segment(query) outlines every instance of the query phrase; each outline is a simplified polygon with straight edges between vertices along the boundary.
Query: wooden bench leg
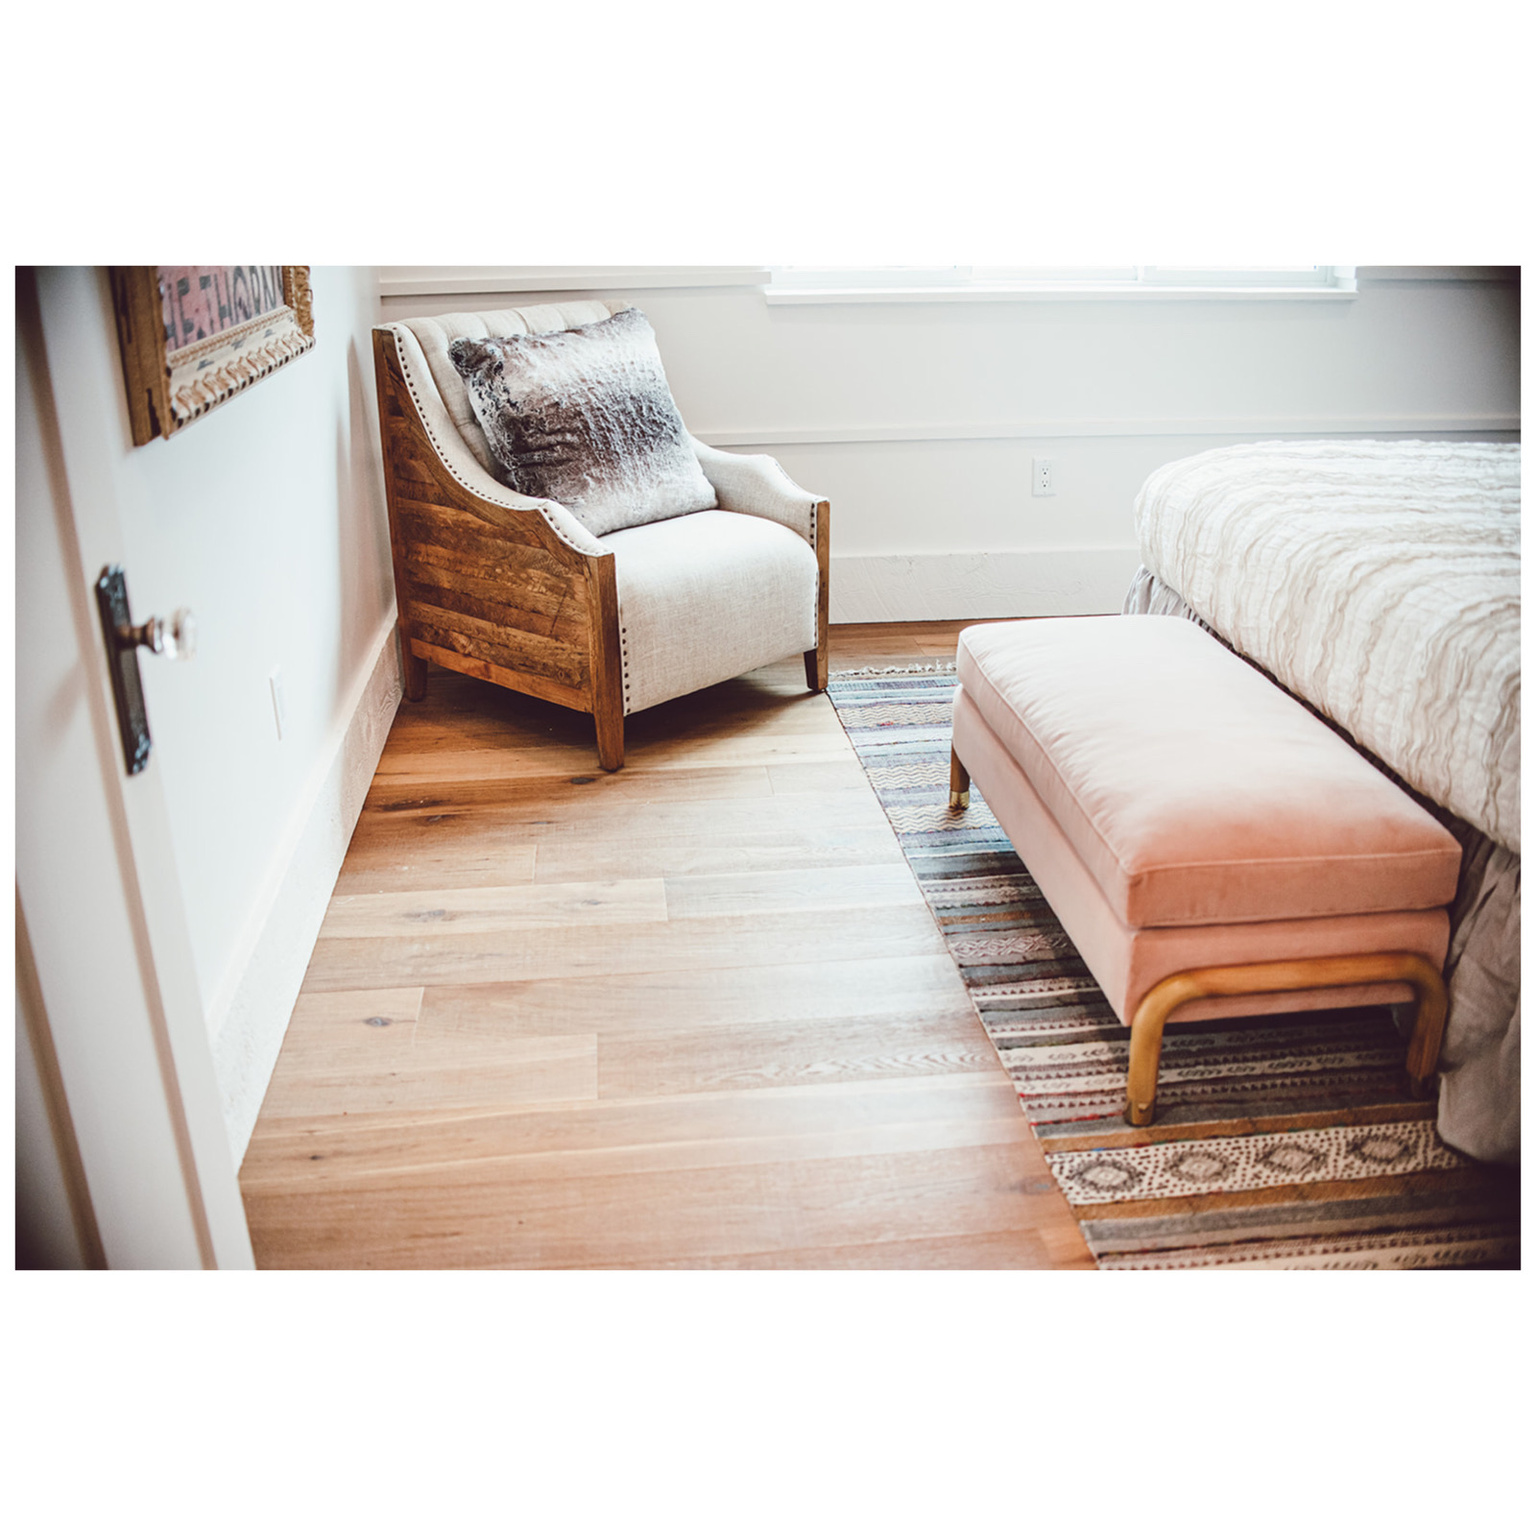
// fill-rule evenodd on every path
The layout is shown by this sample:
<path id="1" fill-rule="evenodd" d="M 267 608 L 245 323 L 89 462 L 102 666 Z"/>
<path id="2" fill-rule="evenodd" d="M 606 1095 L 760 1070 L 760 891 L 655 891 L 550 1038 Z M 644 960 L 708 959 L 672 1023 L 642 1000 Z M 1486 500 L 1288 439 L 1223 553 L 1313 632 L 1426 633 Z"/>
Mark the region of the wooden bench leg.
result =
<path id="1" fill-rule="evenodd" d="M 1378 954 L 1250 964 L 1183 971 L 1160 982 L 1143 997 L 1132 1018 L 1125 1120 L 1133 1126 L 1149 1126 L 1155 1118 L 1156 1090 L 1164 1027 L 1170 1014 L 1183 1003 L 1202 997 L 1251 995 L 1383 982 L 1405 982 L 1413 987 L 1416 1003 L 1415 1022 L 1407 1053 L 1407 1072 L 1413 1096 L 1427 1099 L 1433 1092 L 1445 1021 L 1447 1002 L 1442 975 L 1422 956 L 1402 951 Z"/>
<path id="2" fill-rule="evenodd" d="M 969 806 L 970 794 L 970 774 L 952 748 L 950 771 L 950 783 L 949 806 L 951 810 L 964 810 Z"/>

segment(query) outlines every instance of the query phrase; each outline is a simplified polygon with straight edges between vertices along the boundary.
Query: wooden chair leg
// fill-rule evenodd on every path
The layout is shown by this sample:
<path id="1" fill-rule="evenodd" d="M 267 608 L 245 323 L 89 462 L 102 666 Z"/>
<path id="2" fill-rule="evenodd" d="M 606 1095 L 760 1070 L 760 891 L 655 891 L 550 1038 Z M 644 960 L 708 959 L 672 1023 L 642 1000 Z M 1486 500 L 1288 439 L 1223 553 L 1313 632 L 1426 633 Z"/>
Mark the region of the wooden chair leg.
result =
<path id="1" fill-rule="evenodd" d="M 1157 1081 L 1164 1027 L 1170 1014 L 1183 1003 L 1207 996 L 1235 996 L 1308 990 L 1368 983 L 1406 982 L 1413 988 L 1417 1005 L 1414 1027 L 1406 1056 L 1410 1090 L 1419 1098 L 1432 1094 L 1448 1005 L 1442 976 L 1422 955 L 1402 952 L 1259 963 L 1185 971 L 1162 980 L 1145 994 L 1132 1016 L 1125 1121 L 1134 1126 L 1149 1126 L 1154 1120 Z"/>
<path id="2" fill-rule="evenodd" d="M 830 509 L 828 501 L 818 501 L 813 511 L 811 539 L 818 565 L 816 647 L 803 653 L 807 686 L 812 692 L 824 692 L 828 686 L 830 648 L 828 634 L 829 600 Z"/>
<path id="3" fill-rule="evenodd" d="M 426 696 L 427 686 L 428 661 L 413 654 L 409 638 L 402 633 L 401 638 L 403 669 L 403 691 L 406 699 L 413 702 L 419 702 Z"/>
<path id="4" fill-rule="evenodd" d="M 617 772 L 624 764 L 625 663 L 619 615 L 615 555 L 611 553 L 588 559 L 588 589 L 592 671 L 590 705 L 594 720 L 600 766 L 608 772 Z"/>
<path id="5" fill-rule="evenodd" d="M 952 748 L 950 771 L 950 783 L 949 806 L 951 810 L 964 810 L 969 806 L 970 774 Z"/>
<path id="6" fill-rule="evenodd" d="M 823 643 L 816 648 L 805 651 L 803 655 L 807 688 L 813 692 L 825 692 L 828 681 L 828 660 L 826 647 Z"/>
<path id="7" fill-rule="evenodd" d="M 621 703 L 616 700 L 594 711 L 594 718 L 600 767 L 609 772 L 615 772 L 622 768 L 625 756 L 624 737 L 624 717 Z"/>

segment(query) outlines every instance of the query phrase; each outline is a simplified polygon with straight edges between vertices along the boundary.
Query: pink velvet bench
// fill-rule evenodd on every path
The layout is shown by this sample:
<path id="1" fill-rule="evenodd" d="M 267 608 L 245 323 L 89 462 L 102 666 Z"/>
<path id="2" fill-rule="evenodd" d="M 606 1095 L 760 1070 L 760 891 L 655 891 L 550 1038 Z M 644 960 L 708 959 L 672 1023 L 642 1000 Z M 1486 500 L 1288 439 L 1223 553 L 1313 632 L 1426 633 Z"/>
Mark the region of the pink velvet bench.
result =
<path id="1" fill-rule="evenodd" d="M 963 807 L 974 781 L 1130 1035 L 1127 1121 L 1152 1124 L 1164 1025 L 1174 1020 L 1416 1001 L 1406 1069 L 1416 1094 L 1433 1092 L 1446 1004 L 1441 972 L 1448 941 L 1447 905 L 1456 890 L 1461 849 L 1449 832 L 1306 709 L 1190 621 L 1176 617 L 1030 619 L 968 628 L 959 635 L 950 804 Z"/>

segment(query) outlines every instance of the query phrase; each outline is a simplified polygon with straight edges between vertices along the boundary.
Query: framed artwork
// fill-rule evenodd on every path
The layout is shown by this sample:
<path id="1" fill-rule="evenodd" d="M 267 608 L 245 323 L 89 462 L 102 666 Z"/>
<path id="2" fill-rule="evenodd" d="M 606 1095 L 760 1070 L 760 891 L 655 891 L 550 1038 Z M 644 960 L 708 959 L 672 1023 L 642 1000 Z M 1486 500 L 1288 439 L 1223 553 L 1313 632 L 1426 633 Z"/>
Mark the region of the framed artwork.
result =
<path id="1" fill-rule="evenodd" d="M 314 347 L 312 300 L 308 266 L 154 266 L 109 268 L 134 443 L 141 446 L 156 437 L 167 438 Z"/>

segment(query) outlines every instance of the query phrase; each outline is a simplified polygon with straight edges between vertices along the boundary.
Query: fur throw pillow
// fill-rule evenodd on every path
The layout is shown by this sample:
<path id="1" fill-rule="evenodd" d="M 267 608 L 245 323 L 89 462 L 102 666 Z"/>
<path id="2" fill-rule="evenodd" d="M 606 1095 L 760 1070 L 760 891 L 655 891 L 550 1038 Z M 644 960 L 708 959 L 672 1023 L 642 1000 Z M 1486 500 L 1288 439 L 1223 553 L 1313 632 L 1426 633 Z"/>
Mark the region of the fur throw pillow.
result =
<path id="1" fill-rule="evenodd" d="M 669 390 L 651 326 L 640 311 L 631 307 L 600 321 L 567 330 L 480 340 L 460 337 L 448 348 L 504 483 L 521 494 L 555 501 L 568 508 L 595 536 L 716 506 L 718 501 L 696 458 Z"/>

